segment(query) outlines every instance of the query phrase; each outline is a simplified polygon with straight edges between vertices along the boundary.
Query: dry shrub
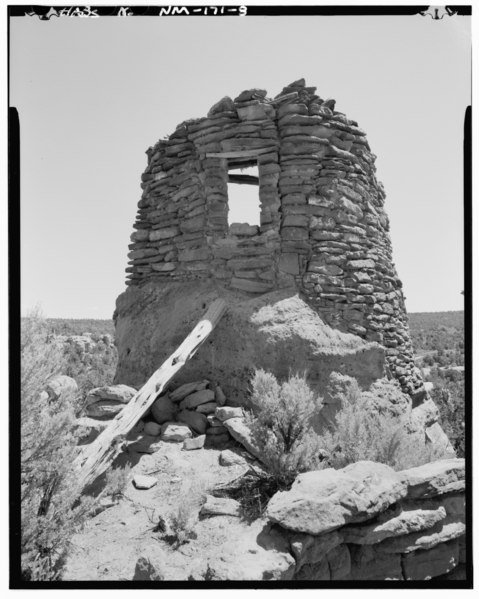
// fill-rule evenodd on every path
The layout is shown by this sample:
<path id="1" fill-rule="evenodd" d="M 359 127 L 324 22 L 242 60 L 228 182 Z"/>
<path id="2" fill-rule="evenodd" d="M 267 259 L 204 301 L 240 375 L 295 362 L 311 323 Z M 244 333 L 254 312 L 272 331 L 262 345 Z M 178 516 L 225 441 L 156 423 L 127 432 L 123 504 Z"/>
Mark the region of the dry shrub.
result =
<path id="1" fill-rule="evenodd" d="M 196 536 L 195 529 L 198 521 L 200 508 L 204 502 L 204 490 L 203 485 L 197 482 L 187 485 L 183 485 L 175 507 L 170 513 L 168 517 L 169 538 L 174 546 L 178 547 Z"/>
<path id="2" fill-rule="evenodd" d="M 260 450 L 263 463 L 270 477 L 272 477 L 278 489 L 289 487 L 299 473 L 319 467 L 320 444 L 318 436 L 311 427 L 311 419 L 322 407 L 322 400 L 316 397 L 309 387 L 304 376 L 294 375 L 280 385 L 274 375 L 261 369 L 256 371 L 252 381 L 251 405 L 253 411 L 247 418 L 247 423 L 251 431 L 254 442 Z"/>
<path id="3" fill-rule="evenodd" d="M 409 414 L 397 415 L 385 412 L 381 413 L 372 409 L 367 397 L 357 393 L 357 389 L 353 387 L 351 393 L 347 393 L 342 399 L 342 407 L 336 415 L 334 429 L 322 435 L 322 447 L 330 467 L 341 468 L 352 463 L 363 460 L 369 460 L 386 464 L 397 470 L 413 467 L 450 456 L 440 449 L 425 442 L 424 432 L 411 430 Z"/>
<path id="4" fill-rule="evenodd" d="M 26 580 L 53 580 L 61 578 L 61 565 L 69 546 L 70 539 L 91 511 L 91 501 L 82 501 L 72 508 L 75 498 L 75 477 L 71 470 L 71 464 L 77 452 L 76 445 L 77 440 L 72 431 L 75 398 L 64 394 L 57 400 L 52 401 L 40 394 L 50 377 L 60 372 L 63 364 L 62 355 L 56 346 L 48 342 L 47 326 L 38 309 L 22 320 L 21 341 L 21 513 L 22 519 L 21 534 L 22 574 Z"/>
<path id="5" fill-rule="evenodd" d="M 229 481 L 213 489 L 212 494 L 217 497 L 226 497 L 234 499 L 239 502 L 241 516 L 246 522 L 251 522 L 262 516 L 266 508 L 269 501 L 278 490 L 278 484 L 274 477 L 264 470 L 259 468 L 254 468 L 250 465 L 249 469 L 239 477 L 233 481 Z"/>
<path id="6" fill-rule="evenodd" d="M 106 477 L 104 491 L 105 495 L 111 496 L 113 500 L 118 500 L 122 495 L 130 479 L 131 471 L 131 465 L 126 465 L 122 468 L 118 467 L 108 471 Z"/>

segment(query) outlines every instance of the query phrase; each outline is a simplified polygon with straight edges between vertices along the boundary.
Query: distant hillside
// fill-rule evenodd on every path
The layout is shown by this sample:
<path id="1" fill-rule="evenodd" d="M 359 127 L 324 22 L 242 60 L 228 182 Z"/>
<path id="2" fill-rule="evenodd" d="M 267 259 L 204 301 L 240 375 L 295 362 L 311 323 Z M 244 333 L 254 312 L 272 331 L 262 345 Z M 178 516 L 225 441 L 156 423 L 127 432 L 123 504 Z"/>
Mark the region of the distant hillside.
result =
<path id="1" fill-rule="evenodd" d="M 436 351 L 453 350 L 459 353 L 463 353 L 464 349 L 464 311 L 451 311 L 449 312 L 413 313 L 409 314 L 410 329 L 413 344 L 415 351 L 419 354 L 427 352 Z"/>
<path id="2" fill-rule="evenodd" d="M 432 312 L 410 313 L 408 315 L 411 329 L 424 329 L 434 329 L 440 326 L 451 327 L 457 329 L 464 328 L 464 311 L 449 311 L 445 312 Z"/>
<path id="3" fill-rule="evenodd" d="M 114 336 L 114 327 L 113 320 L 97 319 L 71 319 L 50 318 L 46 319 L 51 331 L 58 335 L 80 335 L 83 333 L 90 333 L 93 335 L 100 335 L 109 334 Z"/>
<path id="4" fill-rule="evenodd" d="M 458 349 L 457 344 L 463 342 L 464 332 L 464 311 L 450 311 L 448 312 L 432 312 L 412 313 L 408 314 L 412 339 L 415 350 L 419 352 L 443 349 Z M 48 324 L 56 334 L 77 335 L 87 332 L 94 334 L 107 334 L 114 335 L 114 325 L 112 320 L 102 319 L 72 319 L 48 318 Z"/>

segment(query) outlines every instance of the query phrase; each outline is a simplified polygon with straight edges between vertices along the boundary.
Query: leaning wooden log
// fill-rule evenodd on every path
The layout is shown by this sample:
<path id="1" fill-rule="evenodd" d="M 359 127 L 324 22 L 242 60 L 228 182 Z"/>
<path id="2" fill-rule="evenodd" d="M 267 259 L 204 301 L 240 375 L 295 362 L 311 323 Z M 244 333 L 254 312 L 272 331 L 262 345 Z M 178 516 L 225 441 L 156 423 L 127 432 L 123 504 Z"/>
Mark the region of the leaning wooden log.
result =
<path id="1" fill-rule="evenodd" d="M 162 392 L 173 377 L 196 352 L 202 343 L 206 340 L 222 317 L 226 308 L 225 300 L 217 299 L 212 303 L 203 317 L 174 353 L 167 359 L 108 426 L 91 445 L 85 447 L 75 459 L 74 466 L 78 471 L 77 475 L 78 495 L 82 493 L 85 488 L 104 472 L 119 453 L 126 436 Z"/>

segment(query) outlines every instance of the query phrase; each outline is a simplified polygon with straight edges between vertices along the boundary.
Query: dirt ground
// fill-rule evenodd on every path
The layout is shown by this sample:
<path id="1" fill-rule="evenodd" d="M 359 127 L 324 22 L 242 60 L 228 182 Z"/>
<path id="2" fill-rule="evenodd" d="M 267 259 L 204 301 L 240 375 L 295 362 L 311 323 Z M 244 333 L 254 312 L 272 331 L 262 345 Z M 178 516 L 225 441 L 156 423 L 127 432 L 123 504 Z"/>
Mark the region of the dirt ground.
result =
<path id="1" fill-rule="evenodd" d="M 187 502 L 195 514 L 200 509 L 202 496 L 216 485 L 235 479 L 248 469 L 248 465 L 220 466 L 219 461 L 220 449 L 182 450 L 182 443 L 162 443 L 155 454 L 135 454 L 139 461 L 132 467 L 130 479 L 121 497 L 115 505 L 106 509 L 91 519 L 82 531 L 73 538 L 72 550 L 66 564 L 64 580 L 87 580 L 91 581 L 122 580 L 131 580 L 139 557 L 146 556 L 167 580 L 203 580 L 210 560 L 220 559 L 227 562 L 223 556 L 230 554 L 233 562 L 236 547 L 232 546 L 232 539 L 242 539 L 244 552 L 248 554 L 248 543 L 257 552 L 255 539 L 265 523 L 257 522 L 251 526 L 239 517 L 217 516 L 197 520 L 195 528 L 196 537 L 176 548 L 154 529 L 160 516 L 167 519 L 169 514 L 175 512 L 181 503 Z M 131 481 L 135 474 L 147 474 L 156 478 L 158 483 L 149 490 L 137 490 Z M 248 455 L 231 443 L 229 448 L 242 455 Z M 125 453 L 116 464 L 128 463 L 128 457 Z"/>

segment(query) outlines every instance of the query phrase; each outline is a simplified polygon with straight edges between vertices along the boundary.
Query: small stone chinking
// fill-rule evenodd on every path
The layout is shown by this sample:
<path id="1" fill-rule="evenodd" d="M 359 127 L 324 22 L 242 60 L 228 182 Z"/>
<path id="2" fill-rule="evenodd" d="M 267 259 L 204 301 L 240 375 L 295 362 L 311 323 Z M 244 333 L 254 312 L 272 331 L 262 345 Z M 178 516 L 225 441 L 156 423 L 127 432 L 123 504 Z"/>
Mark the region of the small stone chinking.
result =
<path id="1" fill-rule="evenodd" d="M 292 284 L 330 326 L 382 344 L 386 349 L 388 368 L 406 392 L 420 403 L 424 395 L 423 383 L 414 363 L 402 288 L 393 263 L 388 218 L 384 209 L 385 191 L 376 178 L 375 157 L 371 151 L 364 131 L 335 108 L 335 100 L 323 100 L 301 79 L 287 86 L 272 100 L 263 89 L 246 90 L 234 99 L 225 96 L 211 108 L 206 117 L 184 121 L 167 139 L 163 139 L 147 150 L 148 164 L 142 176 L 142 194 L 130 246 L 127 285 L 138 286 L 150 281 L 188 281 L 201 278 L 214 278 L 227 288 L 239 290 L 247 294 L 260 294 Z M 260 207 L 260 227 L 242 223 L 228 225 L 228 168 L 257 164 Z"/>

